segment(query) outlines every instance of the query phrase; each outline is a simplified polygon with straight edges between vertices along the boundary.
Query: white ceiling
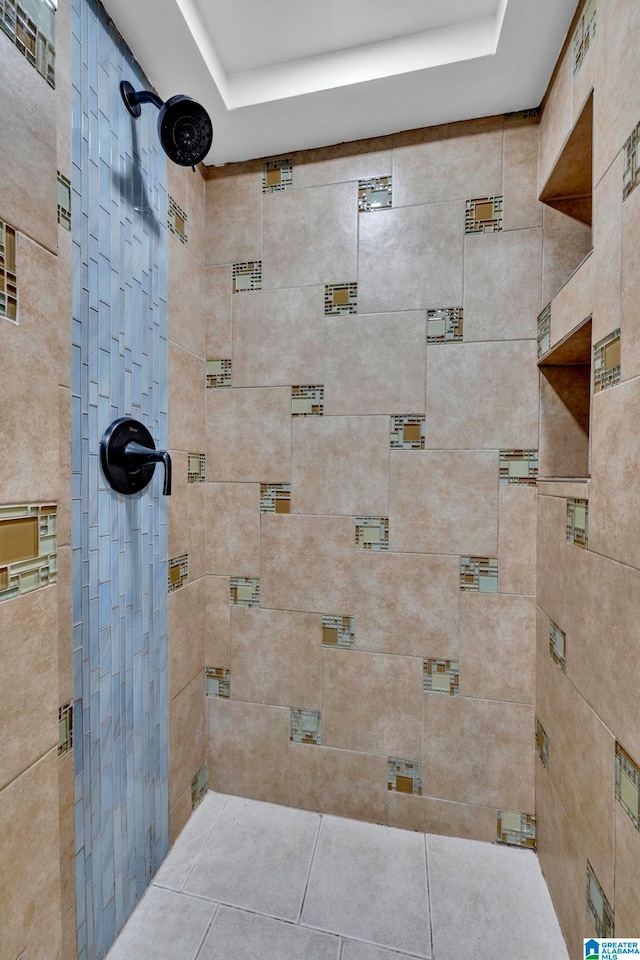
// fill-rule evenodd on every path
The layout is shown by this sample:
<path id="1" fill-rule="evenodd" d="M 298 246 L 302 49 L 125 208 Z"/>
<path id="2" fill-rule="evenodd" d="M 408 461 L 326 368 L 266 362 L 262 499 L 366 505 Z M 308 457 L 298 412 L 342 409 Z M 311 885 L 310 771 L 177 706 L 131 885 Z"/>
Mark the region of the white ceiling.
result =
<path id="1" fill-rule="evenodd" d="M 153 5 L 127 0 L 104 0 L 107 9 L 163 100 L 177 93 L 189 94 L 205 106 L 214 124 L 214 143 L 205 163 L 219 164 L 396 132 L 423 126 L 530 108 L 540 104 L 577 5 L 577 0 L 303 0 L 154 0 Z"/>

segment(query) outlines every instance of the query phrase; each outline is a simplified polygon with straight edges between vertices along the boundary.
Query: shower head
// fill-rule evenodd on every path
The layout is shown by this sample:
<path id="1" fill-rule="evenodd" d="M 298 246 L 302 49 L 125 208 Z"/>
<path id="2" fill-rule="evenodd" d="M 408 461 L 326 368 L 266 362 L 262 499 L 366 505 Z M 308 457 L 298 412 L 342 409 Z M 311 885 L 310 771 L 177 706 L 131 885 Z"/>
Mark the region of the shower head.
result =
<path id="1" fill-rule="evenodd" d="M 158 126 L 158 133 L 162 147 L 169 158 L 178 165 L 193 167 L 204 159 L 212 144 L 213 132 L 211 120 L 206 110 L 192 98 L 184 95 L 177 95 L 164 102 L 155 94 L 148 91 L 136 91 L 129 81 L 121 81 L 120 86 L 121 94 L 127 109 L 132 116 L 139 117 L 141 113 L 140 103 L 151 102 L 159 109 Z"/>

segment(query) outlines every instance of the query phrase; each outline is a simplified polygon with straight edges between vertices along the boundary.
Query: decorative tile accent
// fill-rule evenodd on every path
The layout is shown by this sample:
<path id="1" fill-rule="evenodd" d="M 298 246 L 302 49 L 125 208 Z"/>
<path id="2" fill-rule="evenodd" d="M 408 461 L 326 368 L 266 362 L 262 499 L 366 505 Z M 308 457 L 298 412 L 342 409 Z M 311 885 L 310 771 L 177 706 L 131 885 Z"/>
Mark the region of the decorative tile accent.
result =
<path id="1" fill-rule="evenodd" d="M 620 383 L 621 375 L 620 327 L 594 346 L 594 393 L 598 393 Z"/>
<path id="2" fill-rule="evenodd" d="M 391 176 L 385 176 L 376 178 L 362 179 L 359 181 L 358 204 L 359 212 L 367 212 L 392 207 L 392 180 Z"/>
<path id="3" fill-rule="evenodd" d="M 566 635 L 553 620 L 549 620 L 549 640 L 550 654 L 552 658 L 561 671 L 566 674 Z"/>
<path id="4" fill-rule="evenodd" d="M 208 788 L 208 780 L 207 765 L 205 762 L 194 778 L 191 785 L 192 803 L 192 810 L 195 810 L 206 796 Z"/>
<path id="5" fill-rule="evenodd" d="M 567 523 L 566 538 L 567 542 L 571 543 L 584 548 L 588 547 L 588 500 L 584 499 L 567 498 Z"/>
<path id="6" fill-rule="evenodd" d="M 171 593 L 180 588 L 188 581 L 188 555 L 184 554 L 169 560 L 168 565 L 168 592 Z"/>
<path id="7" fill-rule="evenodd" d="M 375 551 L 384 551 L 388 550 L 389 521 L 388 518 L 376 517 L 358 517 L 355 521 L 355 539 L 356 545 L 359 549 Z"/>
<path id="8" fill-rule="evenodd" d="M 230 580 L 230 606 L 255 607 L 259 607 L 260 603 L 260 583 L 259 578 L 232 577 Z"/>
<path id="9" fill-rule="evenodd" d="M 13 505 L 0 507 L 0 601 L 10 599 L 55 582 L 57 575 L 57 520 L 55 504 L 40 505 Z"/>
<path id="10" fill-rule="evenodd" d="M 497 842 L 532 849 L 536 849 L 536 817 L 525 813 L 497 810 Z"/>
<path id="11" fill-rule="evenodd" d="M 58 747 L 57 753 L 59 758 L 66 754 L 72 749 L 73 741 L 73 703 L 69 702 L 59 708 Z"/>
<path id="12" fill-rule="evenodd" d="M 503 196 L 498 196 L 466 200 L 465 234 L 488 233 L 502 231 Z"/>
<path id="13" fill-rule="evenodd" d="M 638 146 L 640 135 L 640 122 L 638 124 L 625 143 L 624 148 L 623 191 L 623 202 L 632 193 L 640 181 L 640 160 Z"/>
<path id="14" fill-rule="evenodd" d="M 232 384 L 232 363 L 231 359 L 220 359 L 216 360 L 207 360 L 206 385 L 207 388 L 220 387 L 230 387 Z"/>
<path id="15" fill-rule="evenodd" d="M 550 333 L 551 311 L 551 302 L 541 312 L 537 319 L 538 358 L 548 351 L 550 347 Z"/>
<path id="16" fill-rule="evenodd" d="M 291 389 L 292 391 L 292 416 L 322 416 L 324 404 L 324 385 L 293 385 Z"/>
<path id="17" fill-rule="evenodd" d="M 538 118 L 540 114 L 540 108 L 538 107 L 522 110 L 509 112 L 504 114 L 504 118 L 505 122 L 519 122 L 525 120 L 533 120 Z"/>
<path id="18" fill-rule="evenodd" d="M 315 711 L 291 708 L 290 713 L 290 740 L 296 742 L 319 745 L 321 744 L 321 738 L 320 725 L 321 715 L 319 711 Z"/>
<path id="19" fill-rule="evenodd" d="M 436 659 L 423 659 L 423 691 L 430 693 L 437 693 L 454 696 L 459 696 L 459 661 Z"/>
<path id="20" fill-rule="evenodd" d="M 463 340 L 463 307 L 444 307 L 427 311 L 427 343 L 459 342 Z"/>
<path id="21" fill-rule="evenodd" d="M 239 292 L 255 291 L 261 289 L 261 279 L 262 261 L 250 261 L 246 262 L 234 263 L 232 267 L 233 286 L 231 291 L 235 294 Z"/>
<path id="22" fill-rule="evenodd" d="M 262 193 L 269 193 L 280 192 L 292 188 L 293 184 L 292 179 L 292 158 L 270 160 L 264 163 L 262 181 Z"/>
<path id="23" fill-rule="evenodd" d="M 499 485 L 521 485 L 536 486 L 538 474 L 538 450 L 500 450 Z"/>
<path id="24" fill-rule="evenodd" d="M 205 669 L 205 695 L 211 697 L 229 698 L 230 694 L 230 669 L 207 667 Z"/>
<path id="25" fill-rule="evenodd" d="M 339 617 L 341 616 L 322 615 L 322 642 L 323 646 L 334 647 L 345 649 L 354 649 L 354 639 L 355 629 L 354 618 L 350 616 Z"/>
<path id="26" fill-rule="evenodd" d="M 324 316 L 336 316 L 353 314 L 357 314 L 357 282 L 348 283 L 325 285 L 324 310 Z"/>
<path id="27" fill-rule="evenodd" d="M 0 315 L 17 322 L 18 306 L 17 278 L 16 269 L 16 232 L 14 228 L 0 220 Z"/>
<path id="28" fill-rule="evenodd" d="M 14 0 L 0 0 L 0 27 L 12 41 L 17 48 L 47 81 L 51 87 L 55 88 L 55 4 L 49 0 L 23 0 L 22 5 Z"/>
<path id="29" fill-rule="evenodd" d="M 498 593 L 498 558 L 463 556 L 460 560 L 460 589 L 465 592 Z"/>
<path id="30" fill-rule="evenodd" d="M 573 49 L 573 78 L 575 78 L 587 54 L 596 33 L 596 0 L 588 0 L 573 37 L 572 45 Z"/>
<path id="31" fill-rule="evenodd" d="M 422 796 L 422 762 L 392 757 L 388 757 L 388 790 L 418 796 Z"/>
<path id="32" fill-rule="evenodd" d="M 58 223 L 71 232 L 71 185 L 70 180 L 57 170 L 57 211 Z"/>
<path id="33" fill-rule="evenodd" d="M 260 483 L 260 512 L 272 514 L 290 514 L 291 486 L 289 483 L 273 484 L 268 484 Z"/>
<path id="34" fill-rule="evenodd" d="M 187 482 L 191 484 L 204 484 L 206 480 L 206 454 L 202 453 L 188 453 Z"/>
<path id="35" fill-rule="evenodd" d="M 640 832 L 640 768 L 626 752 L 619 743 L 616 743 L 615 790 L 616 797 L 636 827 Z"/>
<path id="36" fill-rule="evenodd" d="M 598 938 L 606 938 L 614 936 L 614 912 L 606 897 L 602 888 L 588 860 L 587 862 L 586 893 L 586 901 L 587 913 L 591 919 Z"/>
<path id="37" fill-rule="evenodd" d="M 537 716 L 535 717 L 535 734 L 536 752 L 542 762 L 544 767 L 548 770 L 549 768 L 549 739 Z"/>
<path id="38" fill-rule="evenodd" d="M 187 244 L 188 240 L 186 229 L 187 218 L 187 214 L 179 207 L 174 198 L 168 195 L 167 225 L 169 229 L 182 243 Z"/>
<path id="39" fill-rule="evenodd" d="M 407 450 L 418 449 L 424 449 L 425 443 L 426 417 L 418 415 L 392 415 L 390 429 L 390 449 L 402 449 Z"/>

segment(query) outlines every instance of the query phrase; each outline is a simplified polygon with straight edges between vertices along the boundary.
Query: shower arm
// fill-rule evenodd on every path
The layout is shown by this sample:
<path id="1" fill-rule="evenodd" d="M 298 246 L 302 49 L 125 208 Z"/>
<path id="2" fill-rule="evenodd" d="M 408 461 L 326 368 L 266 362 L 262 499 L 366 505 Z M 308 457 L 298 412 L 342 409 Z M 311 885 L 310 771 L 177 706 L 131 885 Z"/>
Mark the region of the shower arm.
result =
<path id="1" fill-rule="evenodd" d="M 144 103 L 151 103 L 159 109 L 163 107 L 164 102 L 153 92 L 145 90 L 136 91 L 132 84 L 127 81 L 122 81 L 120 84 L 121 95 L 129 113 L 133 116 L 137 118 L 141 115 L 141 109 L 140 105 Z"/>

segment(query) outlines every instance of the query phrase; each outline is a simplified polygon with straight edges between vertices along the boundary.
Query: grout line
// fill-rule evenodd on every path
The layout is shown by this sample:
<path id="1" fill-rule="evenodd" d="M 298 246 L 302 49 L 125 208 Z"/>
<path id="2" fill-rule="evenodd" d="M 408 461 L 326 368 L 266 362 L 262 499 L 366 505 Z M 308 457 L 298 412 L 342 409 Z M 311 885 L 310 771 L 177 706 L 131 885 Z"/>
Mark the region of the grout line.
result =
<path id="1" fill-rule="evenodd" d="M 204 850 L 214 830 L 220 819 L 222 814 L 225 809 L 229 799 L 229 795 L 227 795 L 225 800 L 221 807 L 215 820 L 209 831 L 207 833 L 203 844 L 198 853 L 195 857 L 193 863 L 183 884 L 180 892 L 183 892 L 190 878 L 192 873 Z"/>
<path id="2" fill-rule="evenodd" d="M 427 890 L 426 888 L 427 909 L 427 913 L 429 924 L 430 948 L 431 956 L 435 959 L 434 943 L 433 924 L 433 915 L 431 895 L 431 880 L 429 870 L 429 860 L 427 838 L 426 832 L 424 835 L 426 875 Z"/>
<path id="3" fill-rule="evenodd" d="M 310 879 L 311 872 L 319 839 L 320 831 L 322 827 L 323 819 L 323 815 L 320 814 L 315 840 L 310 860 L 302 898 L 296 923 L 300 925 Z"/>
<path id="4" fill-rule="evenodd" d="M 194 955 L 193 960 L 197 960 L 201 956 L 201 952 L 205 942 L 207 938 L 220 907 L 220 905 L 216 904 L 215 908 L 210 921 L 204 933 L 200 944 Z"/>

